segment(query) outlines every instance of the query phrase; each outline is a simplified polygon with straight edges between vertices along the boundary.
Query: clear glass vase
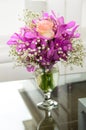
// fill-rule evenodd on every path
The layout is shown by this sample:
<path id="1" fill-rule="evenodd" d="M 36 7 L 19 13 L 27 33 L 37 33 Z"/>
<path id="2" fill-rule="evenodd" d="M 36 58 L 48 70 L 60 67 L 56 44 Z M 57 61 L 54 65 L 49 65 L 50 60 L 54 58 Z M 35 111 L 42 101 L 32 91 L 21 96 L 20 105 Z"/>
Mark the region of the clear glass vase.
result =
<path id="1" fill-rule="evenodd" d="M 37 104 L 39 108 L 47 110 L 50 110 L 57 107 L 58 104 L 57 101 L 55 101 L 51 98 L 51 94 L 55 87 L 58 85 L 59 71 L 58 67 L 56 67 L 58 66 L 54 67 L 50 70 L 49 71 L 43 70 L 39 71 L 36 75 L 36 79 L 38 86 L 41 90 L 43 92 L 44 98 L 43 102 L 41 102 Z"/>

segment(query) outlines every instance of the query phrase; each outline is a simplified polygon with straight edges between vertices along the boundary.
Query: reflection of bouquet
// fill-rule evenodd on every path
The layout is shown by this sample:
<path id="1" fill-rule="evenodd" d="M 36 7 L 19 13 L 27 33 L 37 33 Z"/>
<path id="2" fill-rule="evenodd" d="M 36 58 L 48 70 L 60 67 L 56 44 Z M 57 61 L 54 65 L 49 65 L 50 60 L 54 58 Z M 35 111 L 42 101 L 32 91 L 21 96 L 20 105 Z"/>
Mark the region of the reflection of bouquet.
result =
<path id="1" fill-rule="evenodd" d="M 21 28 L 19 33 L 14 33 L 11 37 L 9 41 L 7 42 L 9 46 L 10 44 L 11 49 L 10 53 L 16 58 L 18 64 L 20 65 L 24 65 L 27 69 L 29 71 L 34 71 L 38 68 L 41 68 L 45 70 L 49 70 L 52 68 L 54 64 L 60 61 L 64 61 L 67 63 L 82 65 L 83 58 L 84 54 L 84 48 L 82 44 L 81 45 L 81 40 L 79 39 L 80 35 L 77 31 L 78 25 L 73 21 L 66 23 L 64 21 L 64 17 L 57 17 L 53 11 L 52 10 L 51 14 L 46 13 L 42 13 L 42 15 L 40 15 L 27 11 L 27 14 L 24 16 L 26 25 L 24 25 L 26 26 Z"/>

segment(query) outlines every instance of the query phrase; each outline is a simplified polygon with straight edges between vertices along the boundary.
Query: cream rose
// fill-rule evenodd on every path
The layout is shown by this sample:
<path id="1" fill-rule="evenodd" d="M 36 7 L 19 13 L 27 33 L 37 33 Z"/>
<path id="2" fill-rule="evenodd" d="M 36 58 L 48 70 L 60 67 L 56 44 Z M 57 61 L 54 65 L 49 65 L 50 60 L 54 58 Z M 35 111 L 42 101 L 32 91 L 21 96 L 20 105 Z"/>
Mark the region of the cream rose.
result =
<path id="1" fill-rule="evenodd" d="M 53 26 L 53 22 L 49 20 L 40 20 L 42 21 L 38 21 L 36 25 L 37 26 L 36 31 L 42 35 L 43 36 L 49 38 L 53 38 L 54 36 Z"/>

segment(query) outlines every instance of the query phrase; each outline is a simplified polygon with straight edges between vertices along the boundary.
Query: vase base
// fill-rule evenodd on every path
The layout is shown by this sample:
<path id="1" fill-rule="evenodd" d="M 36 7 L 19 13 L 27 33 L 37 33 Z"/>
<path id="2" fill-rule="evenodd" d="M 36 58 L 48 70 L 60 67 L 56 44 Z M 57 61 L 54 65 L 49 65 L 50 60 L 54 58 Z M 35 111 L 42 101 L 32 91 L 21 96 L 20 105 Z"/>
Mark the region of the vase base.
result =
<path id="1" fill-rule="evenodd" d="M 57 102 L 53 100 L 51 100 L 49 104 L 46 104 L 46 102 L 41 102 L 37 104 L 38 108 L 44 110 L 50 110 L 54 109 L 58 107 L 58 102 Z"/>

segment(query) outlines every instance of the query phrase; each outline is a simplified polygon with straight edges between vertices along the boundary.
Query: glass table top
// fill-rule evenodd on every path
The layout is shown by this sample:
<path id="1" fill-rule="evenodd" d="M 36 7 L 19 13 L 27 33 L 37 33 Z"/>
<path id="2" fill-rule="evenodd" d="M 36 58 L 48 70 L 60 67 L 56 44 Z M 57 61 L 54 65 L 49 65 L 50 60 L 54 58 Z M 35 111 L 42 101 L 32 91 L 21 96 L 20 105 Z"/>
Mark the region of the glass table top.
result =
<path id="1" fill-rule="evenodd" d="M 25 102 L 27 107 L 30 111 L 31 114 L 33 118 L 31 121 L 28 121 L 28 120 L 24 122 L 25 128 L 25 130 L 29 130 L 31 124 L 31 130 L 78 130 L 78 129 L 79 127 L 79 109 L 78 102 L 79 104 L 79 99 L 84 98 L 86 98 L 86 73 L 79 74 L 65 75 L 61 75 L 59 81 L 59 85 L 57 85 L 57 86 L 52 93 L 52 98 L 57 101 L 58 101 L 58 107 L 55 109 L 54 109 L 51 111 L 40 110 L 37 106 L 37 102 L 38 103 L 43 100 L 43 95 L 39 89 L 38 88 L 34 78 L 32 78 L 28 80 L 24 81 L 24 86 L 22 90 L 19 90 L 22 97 Z M 80 130 L 85 130 L 83 129 L 79 129 Z M 85 121 L 86 123 L 86 119 L 85 117 Z"/>

